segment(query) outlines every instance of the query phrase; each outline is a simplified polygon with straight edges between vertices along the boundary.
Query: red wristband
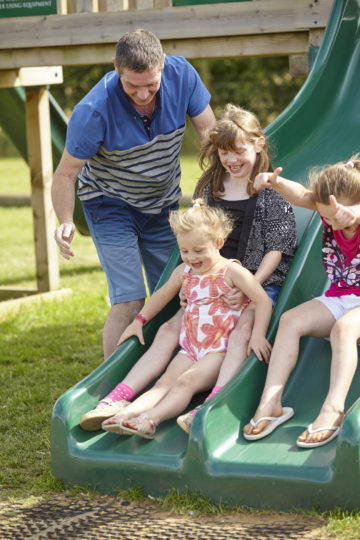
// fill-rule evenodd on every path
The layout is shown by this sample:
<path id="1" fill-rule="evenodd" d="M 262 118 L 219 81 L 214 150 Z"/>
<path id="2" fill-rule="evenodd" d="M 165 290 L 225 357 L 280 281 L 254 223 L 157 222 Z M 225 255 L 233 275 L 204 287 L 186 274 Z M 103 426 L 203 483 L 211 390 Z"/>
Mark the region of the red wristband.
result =
<path id="1" fill-rule="evenodd" d="M 135 319 L 140 321 L 142 323 L 143 327 L 147 322 L 146 318 L 141 314 L 139 313 L 135 318 Z"/>

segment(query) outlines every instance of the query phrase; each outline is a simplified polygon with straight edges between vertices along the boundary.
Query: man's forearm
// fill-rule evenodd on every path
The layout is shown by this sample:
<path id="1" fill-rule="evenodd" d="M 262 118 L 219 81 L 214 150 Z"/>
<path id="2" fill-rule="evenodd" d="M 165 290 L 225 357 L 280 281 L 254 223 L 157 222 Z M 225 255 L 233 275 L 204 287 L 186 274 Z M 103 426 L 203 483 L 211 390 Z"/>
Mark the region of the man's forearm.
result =
<path id="1" fill-rule="evenodd" d="M 67 223 L 73 221 L 73 217 L 75 202 L 75 196 L 74 181 L 58 174 L 55 174 L 53 179 L 52 192 L 52 200 L 54 209 L 60 223 Z"/>

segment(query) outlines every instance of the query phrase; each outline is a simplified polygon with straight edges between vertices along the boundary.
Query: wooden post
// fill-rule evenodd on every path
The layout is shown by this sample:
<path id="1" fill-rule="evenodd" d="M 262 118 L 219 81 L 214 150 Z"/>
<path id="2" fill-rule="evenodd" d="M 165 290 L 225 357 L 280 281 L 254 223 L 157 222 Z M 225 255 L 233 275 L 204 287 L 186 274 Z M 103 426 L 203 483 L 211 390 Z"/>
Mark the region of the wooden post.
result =
<path id="1" fill-rule="evenodd" d="M 51 143 L 50 115 L 48 91 L 45 86 L 26 90 L 26 126 L 28 157 L 31 176 L 31 194 L 33 213 L 38 292 L 43 292 L 55 290 L 59 287 L 59 267 L 57 250 L 53 235 L 56 225 L 56 221 L 51 199 L 51 188 L 53 169 Z"/>

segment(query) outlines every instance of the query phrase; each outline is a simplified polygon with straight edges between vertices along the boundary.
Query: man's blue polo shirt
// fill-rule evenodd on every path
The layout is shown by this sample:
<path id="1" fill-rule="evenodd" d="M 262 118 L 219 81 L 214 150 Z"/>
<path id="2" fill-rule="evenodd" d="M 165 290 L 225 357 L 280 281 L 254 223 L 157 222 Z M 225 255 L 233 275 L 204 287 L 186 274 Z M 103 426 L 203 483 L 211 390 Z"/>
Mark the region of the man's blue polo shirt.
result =
<path id="1" fill-rule="evenodd" d="M 125 201 L 139 210 L 149 213 L 159 213 L 163 207 L 171 205 L 179 200 L 181 193 L 179 186 L 181 172 L 180 167 L 179 154 L 184 133 L 186 114 L 193 118 L 203 112 L 210 100 L 210 95 L 195 69 L 182 57 L 166 56 L 159 90 L 150 126 L 146 126 L 143 116 L 132 106 L 121 87 L 117 73 L 113 71 L 105 75 L 93 89 L 75 107 L 68 126 L 66 148 L 71 155 L 80 159 L 88 159 L 79 176 L 79 187 L 78 194 L 81 200 L 89 200 L 102 194 Z"/>

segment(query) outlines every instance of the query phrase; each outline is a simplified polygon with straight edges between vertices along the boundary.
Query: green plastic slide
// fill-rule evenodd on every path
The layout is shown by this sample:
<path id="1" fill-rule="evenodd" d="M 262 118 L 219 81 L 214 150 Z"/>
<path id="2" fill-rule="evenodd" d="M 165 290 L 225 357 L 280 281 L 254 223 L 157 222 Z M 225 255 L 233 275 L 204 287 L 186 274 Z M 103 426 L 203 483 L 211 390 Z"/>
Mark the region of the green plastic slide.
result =
<path id="1" fill-rule="evenodd" d="M 52 471 L 55 477 L 73 484 L 96 487 L 103 492 L 111 492 L 134 485 L 142 486 L 153 495 L 162 495 L 172 488 L 199 492 L 214 501 L 278 510 L 345 507 L 355 509 L 360 505 L 359 437 L 360 433 L 359 373 L 355 377 L 347 401 L 347 411 L 339 437 L 326 446 L 312 450 L 303 450 L 295 447 L 296 438 L 315 417 L 327 392 L 331 354 L 329 342 L 322 339 L 304 338 L 301 342 L 299 361 L 287 385 L 283 404 L 294 408 L 295 416 L 267 438 L 253 443 L 243 440 L 242 429 L 256 409 L 266 375 L 266 366 L 251 356 L 238 377 L 197 412 L 189 438 L 172 419 L 160 425 L 154 440 L 147 441 L 135 436 L 124 437 L 104 432 L 87 433 L 79 428 L 79 419 L 123 377 L 145 350 L 132 337 L 90 375 L 64 394 L 54 406 L 51 435 Z M 306 83 L 291 104 L 268 128 L 267 135 L 276 151 L 275 164 L 283 166 L 285 176 L 306 183 L 310 167 L 346 159 L 359 150 L 360 118 L 360 35 L 359 31 L 360 5 L 357 0 L 335 0 L 323 42 Z M 296 209 L 300 245 L 274 312 L 269 331 L 269 339 L 273 341 L 280 314 L 285 310 L 322 293 L 328 284 L 321 262 L 321 225 L 318 217 L 307 211 Z M 159 325 L 173 315 L 178 306 L 176 299 L 145 327 L 145 338 L 148 346 Z M 164 283 L 179 260 L 178 253 L 174 252 L 160 281 Z M 201 403 L 203 396 L 197 396 L 190 406 Z"/>

